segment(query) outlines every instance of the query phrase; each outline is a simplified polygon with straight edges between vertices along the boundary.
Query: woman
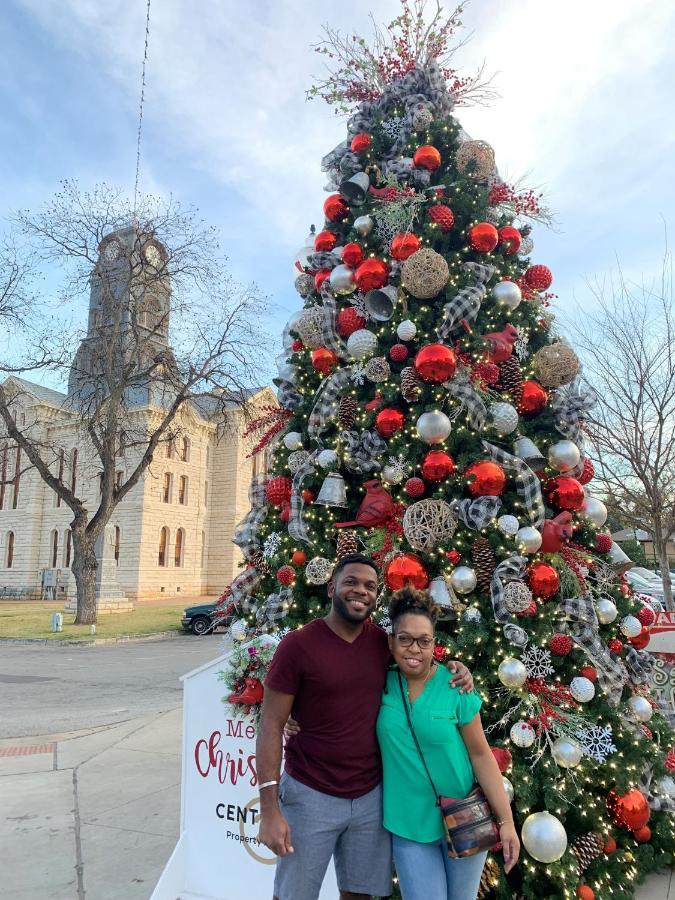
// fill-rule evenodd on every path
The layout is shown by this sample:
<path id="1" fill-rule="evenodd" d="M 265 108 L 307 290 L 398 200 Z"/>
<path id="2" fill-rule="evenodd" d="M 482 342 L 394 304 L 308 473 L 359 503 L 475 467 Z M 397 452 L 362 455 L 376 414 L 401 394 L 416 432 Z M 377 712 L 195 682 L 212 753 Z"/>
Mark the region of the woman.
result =
<path id="1" fill-rule="evenodd" d="M 442 796 L 465 798 L 478 780 L 498 824 L 507 873 L 513 868 L 519 856 L 519 844 L 508 799 L 499 769 L 485 737 L 479 713 L 481 701 L 476 693 L 462 694 L 450 685 L 442 670 L 434 664 L 434 629 L 439 611 L 427 593 L 405 588 L 393 595 L 389 609 L 392 630 L 389 647 L 398 669 L 389 672 L 377 724 L 377 731 L 383 763 L 383 825 L 392 833 L 394 858 L 403 900 L 475 900 L 486 853 L 455 859 L 448 857 L 443 823 L 433 790 L 412 736 L 403 703 L 408 706 L 414 730 L 435 787 Z M 399 672 L 403 688 L 403 698 L 399 684 Z"/>

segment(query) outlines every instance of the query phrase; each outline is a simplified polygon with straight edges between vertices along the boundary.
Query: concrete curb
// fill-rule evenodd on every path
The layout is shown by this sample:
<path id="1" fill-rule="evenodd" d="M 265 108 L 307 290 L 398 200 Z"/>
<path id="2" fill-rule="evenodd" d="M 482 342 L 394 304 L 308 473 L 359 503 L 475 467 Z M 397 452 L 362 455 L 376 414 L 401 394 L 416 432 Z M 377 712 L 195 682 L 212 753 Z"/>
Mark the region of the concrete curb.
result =
<path id="1" fill-rule="evenodd" d="M 58 646 L 71 648 L 80 646 L 87 647 L 110 644 L 132 642 L 145 642 L 161 640 L 169 638 L 175 639 L 195 636 L 174 631 L 169 631 L 145 635 L 132 635 L 109 638 L 70 640 L 42 639 L 34 638 L 0 638 L 0 644 L 27 645 Z"/>

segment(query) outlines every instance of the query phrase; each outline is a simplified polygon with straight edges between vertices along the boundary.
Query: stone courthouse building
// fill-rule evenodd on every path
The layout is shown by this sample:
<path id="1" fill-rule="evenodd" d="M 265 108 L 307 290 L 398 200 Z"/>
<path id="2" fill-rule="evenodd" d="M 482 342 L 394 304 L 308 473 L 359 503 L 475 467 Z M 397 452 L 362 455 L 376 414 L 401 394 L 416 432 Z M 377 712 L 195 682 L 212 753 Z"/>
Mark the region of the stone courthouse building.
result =
<path id="1" fill-rule="evenodd" d="M 238 571 L 239 552 L 232 540 L 235 525 L 248 511 L 250 481 L 264 463 L 263 454 L 247 459 L 251 441 L 241 438 L 245 428 L 244 413 L 236 403 L 221 405 L 217 416 L 203 403 L 183 408 L 176 440 L 159 446 L 150 467 L 114 511 L 97 555 L 114 561 L 113 574 L 127 602 L 136 599 L 220 594 Z M 69 524 L 73 514 L 10 441 L 0 439 L 0 595 L 51 596 L 73 602 L 76 584 L 71 573 L 72 547 Z M 76 404 L 72 403 L 73 378 L 66 394 L 13 376 L 4 383 L 16 393 L 20 410 L 17 421 L 37 421 L 41 439 L 57 448 L 54 468 L 87 503 L 91 515 L 97 509 L 101 478 L 81 438 Z M 130 414 L 141 426 L 160 413 L 149 394 L 134 402 Z M 99 312 L 95 291 L 91 293 L 88 332 L 75 358 L 80 357 L 94 337 Z M 132 449 L 117 447 L 118 479 L 123 480 L 138 458 Z M 263 404 L 276 404 L 276 397 L 269 387 L 249 395 L 249 411 Z"/>

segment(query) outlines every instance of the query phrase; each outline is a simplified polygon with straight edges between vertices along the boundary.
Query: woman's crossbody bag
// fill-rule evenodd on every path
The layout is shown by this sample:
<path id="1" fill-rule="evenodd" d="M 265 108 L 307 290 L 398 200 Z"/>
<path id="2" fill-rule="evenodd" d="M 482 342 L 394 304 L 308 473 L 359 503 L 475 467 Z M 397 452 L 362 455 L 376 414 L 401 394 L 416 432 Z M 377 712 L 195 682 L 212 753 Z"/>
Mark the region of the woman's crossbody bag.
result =
<path id="1" fill-rule="evenodd" d="M 411 735 L 436 799 L 436 804 L 439 808 L 446 836 L 448 856 L 452 858 L 468 857 L 493 848 L 499 841 L 499 830 L 487 800 L 481 788 L 477 785 L 466 798 L 462 799 L 441 796 L 437 790 L 432 779 L 413 726 L 409 708 L 404 692 L 401 674 L 397 672 L 402 701 Z"/>

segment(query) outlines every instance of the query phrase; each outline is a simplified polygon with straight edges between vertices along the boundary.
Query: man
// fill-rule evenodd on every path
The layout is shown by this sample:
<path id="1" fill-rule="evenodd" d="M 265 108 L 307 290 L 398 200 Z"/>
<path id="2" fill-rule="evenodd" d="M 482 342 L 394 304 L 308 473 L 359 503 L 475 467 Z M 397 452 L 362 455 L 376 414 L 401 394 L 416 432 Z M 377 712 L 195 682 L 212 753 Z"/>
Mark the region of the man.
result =
<path id="1" fill-rule="evenodd" d="M 327 590 L 333 606 L 325 618 L 317 619 L 285 636 L 274 656 L 267 675 L 257 747 L 257 769 L 261 801 L 260 840 L 278 856 L 273 900 L 317 900 L 330 858 L 334 857 L 341 900 L 368 900 L 373 896 L 390 896 L 392 871 L 390 837 L 382 826 L 381 763 L 375 728 L 389 657 L 387 634 L 369 620 L 377 602 L 378 572 L 372 558 L 352 553 L 337 564 Z M 302 729 L 287 742 L 284 774 L 280 777 L 284 727 L 291 713 Z M 456 674 L 453 682 L 470 691 L 473 677 L 462 664 L 454 661 L 449 666 Z"/>

